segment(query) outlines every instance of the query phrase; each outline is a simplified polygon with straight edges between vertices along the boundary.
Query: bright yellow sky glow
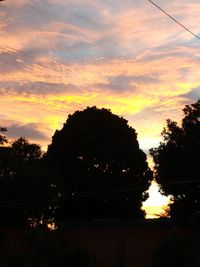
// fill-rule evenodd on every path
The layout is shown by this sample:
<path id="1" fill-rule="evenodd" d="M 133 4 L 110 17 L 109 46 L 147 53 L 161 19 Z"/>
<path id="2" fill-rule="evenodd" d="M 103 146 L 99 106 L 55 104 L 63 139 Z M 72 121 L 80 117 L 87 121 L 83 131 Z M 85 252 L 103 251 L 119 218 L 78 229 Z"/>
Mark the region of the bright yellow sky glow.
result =
<path id="1" fill-rule="evenodd" d="M 161 215 L 165 215 L 167 208 L 167 206 L 170 202 L 170 197 L 168 197 L 164 196 L 159 193 L 159 188 L 156 182 L 154 181 L 153 181 L 148 191 L 149 195 L 149 197 L 143 204 L 142 209 L 145 210 L 147 219 L 160 217 L 158 216 Z"/>

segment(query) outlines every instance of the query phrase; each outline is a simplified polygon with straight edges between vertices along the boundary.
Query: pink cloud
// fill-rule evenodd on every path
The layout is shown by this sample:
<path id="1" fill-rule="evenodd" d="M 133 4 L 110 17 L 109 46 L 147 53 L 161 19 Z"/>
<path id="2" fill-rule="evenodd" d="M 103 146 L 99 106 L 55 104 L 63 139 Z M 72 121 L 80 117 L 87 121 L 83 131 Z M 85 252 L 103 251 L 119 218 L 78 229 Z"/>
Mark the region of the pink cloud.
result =
<path id="1" fill-rule="evenodd" d="M 160 140 L 160 133 L 166 118 L 171 116 L 179 121 L 182 115 L 181 110 L 184 104 L 194 99 L 197 92 L 193 90 L 200 87 L 199 71 L 200 63 L 199 42 L 177 25 L 148 2 L 134 1 L 97 1 L 61 0 L 57 1 L 51 0 L 38 1 L 26 0 L 9 0 L 2 4 L 0 8 L 0 99 L 2 124 L 11 125 L 12 120 L 18 125 L 38 125 L 40 132 L 47 136 L 46 144 L 56 128 L 61 126 L 68 114 L 91 105 L 109 108 L 114 112 L 129 119 L 129 123 L 139 131 L 139 139 L 143 147 L 147 149 Z M 184 1 L 178 2 L 158 2 L 163 8 L 197 33 L 198 29 L 197 17 L 199 17 L 200 5 L 197 1 Z M 42 143 L 45 147 L 45 141 L 41 139 Z"/>

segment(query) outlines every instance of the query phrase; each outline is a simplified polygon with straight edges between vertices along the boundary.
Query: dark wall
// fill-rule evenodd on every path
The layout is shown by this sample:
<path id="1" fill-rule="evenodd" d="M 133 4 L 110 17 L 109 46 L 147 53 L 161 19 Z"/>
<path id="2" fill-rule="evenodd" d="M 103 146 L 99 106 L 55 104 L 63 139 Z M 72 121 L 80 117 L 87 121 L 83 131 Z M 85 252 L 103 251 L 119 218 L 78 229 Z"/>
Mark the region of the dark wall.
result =
<path id="1" fill-rule="evenodd" d="M 149 221 L 137 223 L 118 221 L 97 221 L 95 222 L 70 223 L 62 226 L 62 230 L 56 231 L 50 231 L 51 240 L 55 240 L 61 237 L 67 240 L 76 247 L 85 249 L 88 251 L 91 258 L 91 262 L 90 266 L 95 267 L 148 267 L 150 266 L 153 253 L 156 247 L 163 243 L 165 239 L 169 237 L 173 230 L 173 226 L 167 222 L 163 222 Z M 21 230 L 9 229 L 0 229 L 0 237 L 1 249 L 8 255 L 17 255 L 22 254 L 27 251 L 27 254 L 30 246 L 27 236 L 30 232 Z"/>

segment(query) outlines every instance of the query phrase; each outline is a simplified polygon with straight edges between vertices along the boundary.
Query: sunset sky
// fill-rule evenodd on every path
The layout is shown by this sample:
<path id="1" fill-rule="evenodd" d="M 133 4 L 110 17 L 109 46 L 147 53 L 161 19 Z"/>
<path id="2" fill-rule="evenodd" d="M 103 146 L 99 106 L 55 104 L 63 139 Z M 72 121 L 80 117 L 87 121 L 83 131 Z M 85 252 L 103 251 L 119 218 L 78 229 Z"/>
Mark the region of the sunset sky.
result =
<path id="1" fill-rule="evenodd" d="M 160 134 L 167 118 L 179 121 L 182 116 L 182 109 L 184 105 L 196 101 L 200 96 L 200 41 L 167 17 L 147 0 L 41 0 L 6 0 L 0 3 L 0 125 L 8 127 L 8 136 L 13 139 L 23 135 L 30 140 L 41 144 L 44 150 L 50 142 L 55 129 L 61 128 L 68 115 L 76 110 L 95 105 L 100 108 L 104 107 L 127 119 L 130 125 L 136 129 L 140 146 L 146 153 L 149 148 L 157 146 L 161 139 Z M 179 0 L 175 1 L 155 0 L 155 2 L 196 34 L 199 35 L 200 9 L 200 0 Z"/>

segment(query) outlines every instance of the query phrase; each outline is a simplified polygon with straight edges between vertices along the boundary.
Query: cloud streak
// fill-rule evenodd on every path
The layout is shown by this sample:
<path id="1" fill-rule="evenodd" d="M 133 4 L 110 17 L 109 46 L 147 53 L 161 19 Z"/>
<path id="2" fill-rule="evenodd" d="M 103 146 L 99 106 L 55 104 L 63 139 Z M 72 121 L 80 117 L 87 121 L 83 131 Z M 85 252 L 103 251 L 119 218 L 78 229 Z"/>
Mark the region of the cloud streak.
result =
<path id="1" fill-rule="evenodd" d="M 7 136 L 10 138 L 16 138 L 16 136 L 20 137 L 24 137 L 28 139 L 37 140 L 41 141 L 42 140 L 47 140 L 47 136 L 43 135 L 45 134 L 41 132 L 41 131 L 36 128 L 39 126 L 33 123 L 28 123 L 30 124 L 23 125 L 19 125 L 15 124 L 11 125 L 7 128 L 8 131 Z"/>
<path id="2" fill-rule="evenodd" d="M 112 0 L 81 1 L 77 0 L 20 0 L 16 1 L 10 0 L 1 3 L 0 8 L 0 112 L 1 124 L 8 127 L 12 138 L 25 134 L 32 140 L 37 140 L 45 149 L 55 129 L 61 127 L 68 114 L 91 105 L 109 108 L 115 113 L 128 119 L 130 125 L 136 128 L 141 146 L 146 151 L 160 142 L 160 133 L 167 117 L 176 120 L 181 120 L 183 105 L 196 100 L 200 97 L 199 93 L 200 81 L 199 75 L 200 59 L 199 41 L 170 20 L 148 2 L 127 0 L 119 2 Z M 200 13 L 200 4 L 198 0 L 182 1 L 176 2 L 156 2 L 170 14 L 198 34 L 198 20 Z"/>

